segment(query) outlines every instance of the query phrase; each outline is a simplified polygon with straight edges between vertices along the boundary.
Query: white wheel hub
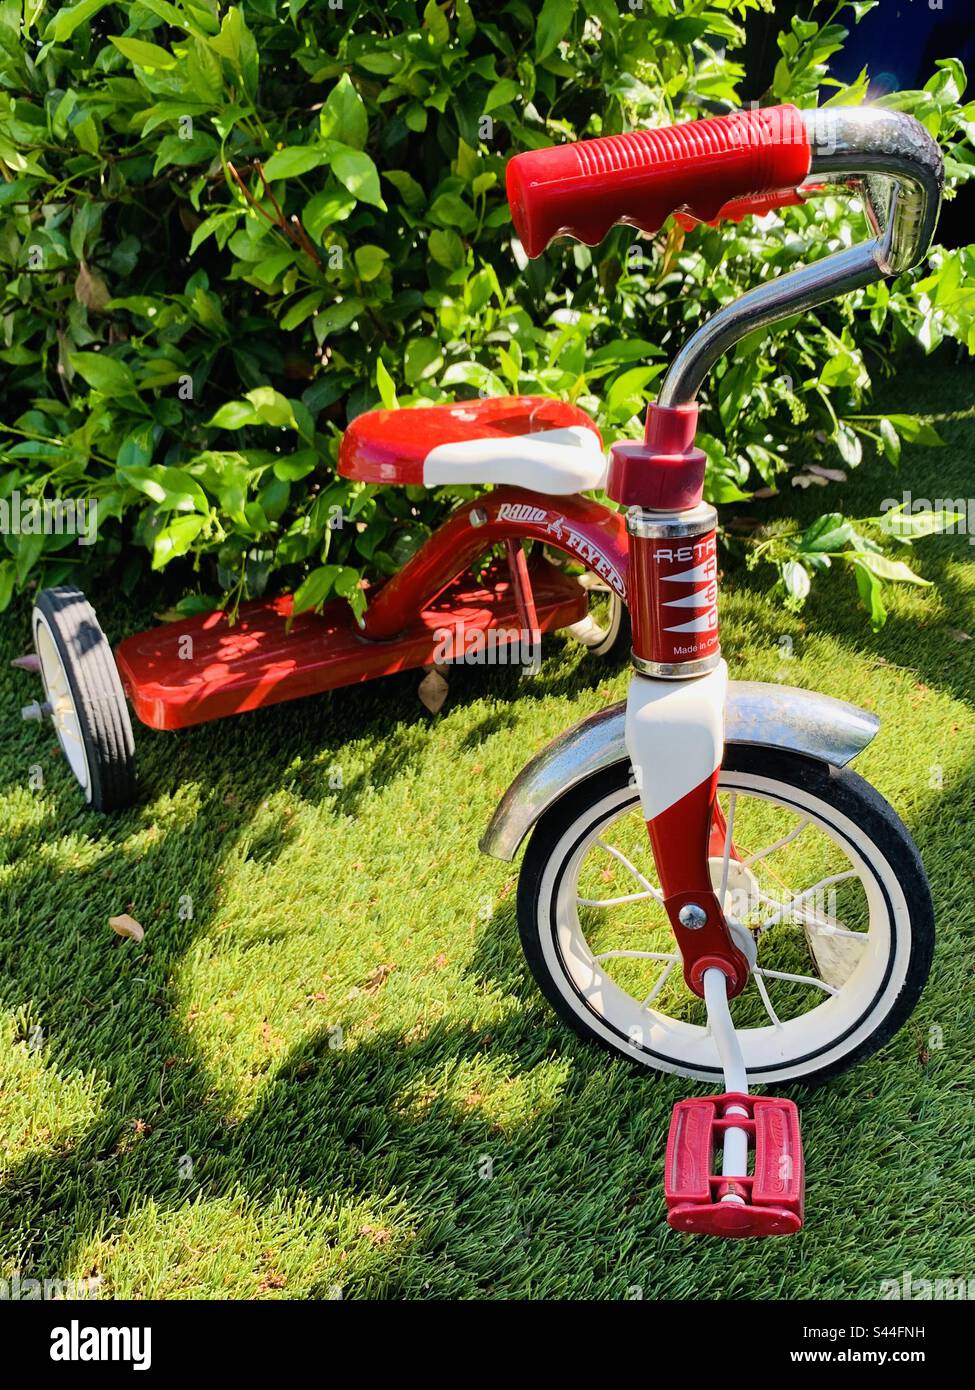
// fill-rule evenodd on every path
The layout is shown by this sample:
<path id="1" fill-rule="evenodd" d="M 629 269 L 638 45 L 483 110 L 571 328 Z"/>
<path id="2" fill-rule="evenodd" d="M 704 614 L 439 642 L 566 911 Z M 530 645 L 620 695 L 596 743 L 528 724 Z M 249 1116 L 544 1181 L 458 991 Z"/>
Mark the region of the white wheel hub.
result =
<path id="1" fill-rule="evenodd" d="M 45 617 L 35 610 L 34 619 L 34 639 L 47 700 L 51 707 L 51 717 L 59 743 L 72 772 L 85 794 L 87 801 L 91 800 L 91 780 L 88 759 L 82 735 L 78 713 L 65 670 L 53 634 Z"/>

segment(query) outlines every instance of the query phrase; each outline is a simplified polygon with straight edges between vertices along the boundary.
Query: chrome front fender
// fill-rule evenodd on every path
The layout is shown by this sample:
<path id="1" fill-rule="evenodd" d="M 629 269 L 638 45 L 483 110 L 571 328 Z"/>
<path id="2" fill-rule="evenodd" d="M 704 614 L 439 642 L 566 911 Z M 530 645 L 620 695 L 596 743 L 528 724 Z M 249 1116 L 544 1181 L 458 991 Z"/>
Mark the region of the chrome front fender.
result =
<path id="1" fill-rule="evenodd" d="M 729 682 L 726 709 L 725 740 L 731 742 L 786 749 L 842 768 L 872 740 L 879 726 L 879 718 L 853 705 L 810 690 L 758 682 Z M 586 718 L 555 739 L 523 768 L 504 794 L 479 845 L 483 852 L 506 861 L 512 860 L 522 842 L 540 816 L 566 792 L 593 773 L 628 758 L 624 740 L 626 703 L 621 702 Z"/>

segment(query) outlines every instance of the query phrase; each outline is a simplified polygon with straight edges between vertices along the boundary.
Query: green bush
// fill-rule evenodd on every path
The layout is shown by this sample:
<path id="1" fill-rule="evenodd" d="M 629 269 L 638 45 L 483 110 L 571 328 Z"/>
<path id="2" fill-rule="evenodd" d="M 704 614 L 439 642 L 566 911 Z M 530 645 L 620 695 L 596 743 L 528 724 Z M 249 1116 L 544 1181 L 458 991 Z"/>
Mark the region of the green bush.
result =
<path id="1" fill-rule="evenodd" d="M 545 0 L 545 4 L 329 0 L 185 0 L 83 1 L 65 6 L 0 0 L 0 251 L 5 273 L 2 349 L 6 373 L 0 495 L 96 499 L 100 540 L 88 551 L 64 535 L 6 534 L 0 568 L 0 607 L 24 587 L 107 570 L 127 590 L 146 566 L 170 567 L 184 612 L 278 588 L 297 588 L 300 608 L 340 593 L 362 609 L 361 576 L 393 573 L 466 489 L 377 488 L 336 479 L 333 466 L 343 424 L 366 408 L 508 392 L 559 394 L 592 412 L 608 440 L 636 434 L 656 377 L 686 331 L 749 284 L 864 235 L 850 206 L 829 198 L 740 228 L 668 230 L 651 240 L 618 228 L 595 250 L 564 242 L 530 265 L 513 239 L 502 187 L 506 158 L 521 149 L 736 107 L 744 14 L 760 0 Z M 903 441 L 938 443 L 933 430 L 908 416 L 870 416 L 867 354 L 882 366 L 912 338 L 929 351 L 947 336 L 975 351 L 975 247 L 932 255 L 930 274 L 864 290 L 817 315 L 758 334 L 716 370 L 701 402 L 712 499 L 740 500 L 799 462 L 855 467 L 866 435 L 895 463 Z M 785 34 L 768 101 L 853 103 L 864 98 L 867 76 L 843 90 L 827 71 L 846 34 L 836 15 L 858 19 L 870 4 L 830 6 L 826 22 L 796 20 Z M 902 577 L 864 532 L 832 514 L 815 533 L 764 542 L 794 603 L 833 553 L 850 555 L 874 622 L 882 621 L 881 583 Z M 924 91 L 887 100 L 918 115 L 945 147 L 951 184 L 972 173 L 975 105 L 962 106 L 965 72 L 946 59 Z"/>

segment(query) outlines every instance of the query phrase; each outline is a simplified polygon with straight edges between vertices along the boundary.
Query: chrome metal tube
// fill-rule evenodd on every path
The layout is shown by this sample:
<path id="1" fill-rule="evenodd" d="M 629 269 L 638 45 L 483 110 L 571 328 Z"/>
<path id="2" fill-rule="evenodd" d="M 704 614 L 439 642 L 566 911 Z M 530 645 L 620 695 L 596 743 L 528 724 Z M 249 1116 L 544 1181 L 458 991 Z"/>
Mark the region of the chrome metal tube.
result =
<path id="1" fill-rule="evenodd" d="M 927 249 L 935 230 L 943 191 L 943 158 L 936 142 L 916 119 L 904 113 L 866 106 L 855 108 L 825 108 L 804 113 L 804 122 L 812 150 L 810 180 L 822 175 L 833 181 L 851 181 L 851 191 L 863 193 L 872 225 L 885 244 L 884 274 L 898 274 L 916 264 Z"/>
<path id="2" fill-rule="evenodd" d="M 759 286 L 710 317 L 680 349 L 665 377 L 658 396 L 658 404 L 674 407 L 694 400 L 708 371 L 729 348 L 751 331 L 904 270 L 917 263 L 927 249 L 936 226 L 943 185 L 943 160 L 938 146 L 919 122 L 904 113 L 865 107 L 859 108 L 826 108 L 803 113 L 812 153 L 810 173 L 799 193 L 828 190 L 862 195 L 875 238 Z"/>

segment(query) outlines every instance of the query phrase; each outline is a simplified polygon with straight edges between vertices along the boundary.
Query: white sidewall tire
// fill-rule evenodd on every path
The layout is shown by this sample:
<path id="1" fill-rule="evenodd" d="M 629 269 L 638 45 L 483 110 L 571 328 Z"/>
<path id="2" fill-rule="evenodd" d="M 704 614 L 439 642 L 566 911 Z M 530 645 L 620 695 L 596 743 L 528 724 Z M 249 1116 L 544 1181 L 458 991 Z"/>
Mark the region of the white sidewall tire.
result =
<path id="1" fill-rule="evenodd" d="M 870 909 L 870 939 L 862 961 L 837 997 L 788 1026 L 789 1044 L 771 1027 L 740 1032 L 749 1078 L 760 1085 L 836 1074 L 879 1047 L 900 1027 L 919 995 L 929 968 L 934 935 L 930 897 L 915 848 L 894 813 L 868 785 L 851 773 L 832 774 L 842 780 L 847 799 L 868 794 L 870 815 L 855 816 L 798 781 L 815 782 L 808 769 L 820 768 L 820 780 L 829 771 L 798 756 L 730 745 L 725 763 L 793 762 L 796 780 L 731 765 L 722 773 L 722 787 L 771 797 L 807 814 L 842 847 L 859 873 Z M 528 961 L 545 995 L 575 1031 L 644 1066 L 714 1083 L 723 1081 L 713 1041 L 698 1027 L 643 1010 L 593 961 L 573 908 L 577 865 L 597 834 L 627 806 L 637 806 L 636 788 L 628 785 L 629 766 L 623 765 L 603 775 L 601 793 L 569 820 L 567 811 L 558 827 L 551 810 L 541 823 L 543 864 L 529 847 L 519 884 L 519 927 Z M 862 826 L 879 813 L 888 824 L 901 874 Z M 584 802 L 577 787 L 564 801 Z"/>

